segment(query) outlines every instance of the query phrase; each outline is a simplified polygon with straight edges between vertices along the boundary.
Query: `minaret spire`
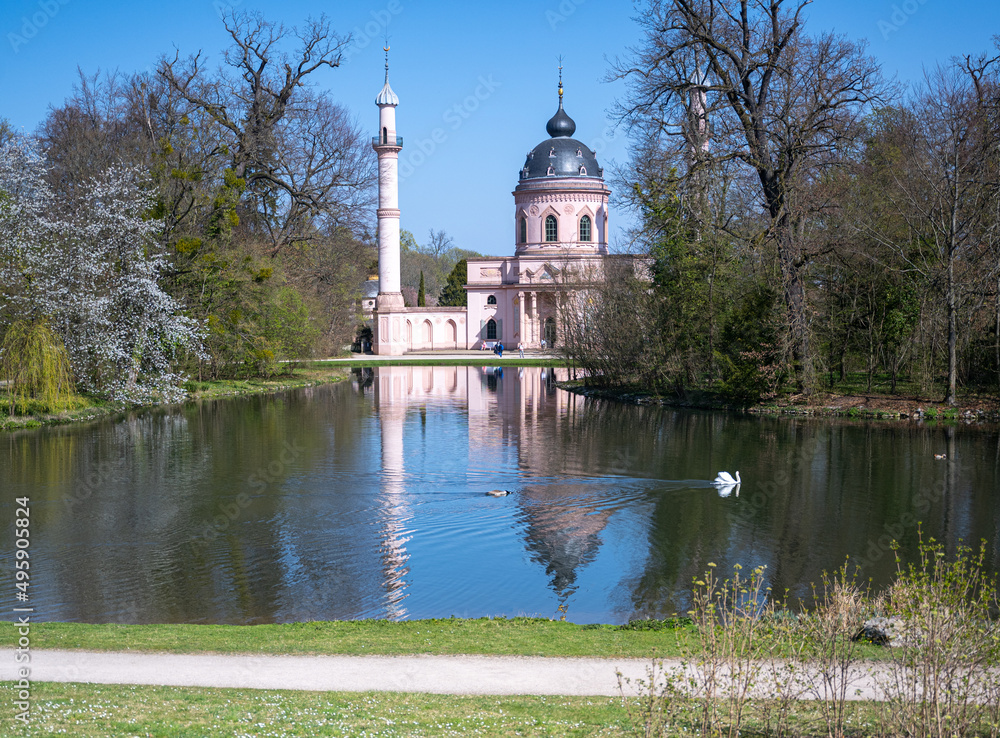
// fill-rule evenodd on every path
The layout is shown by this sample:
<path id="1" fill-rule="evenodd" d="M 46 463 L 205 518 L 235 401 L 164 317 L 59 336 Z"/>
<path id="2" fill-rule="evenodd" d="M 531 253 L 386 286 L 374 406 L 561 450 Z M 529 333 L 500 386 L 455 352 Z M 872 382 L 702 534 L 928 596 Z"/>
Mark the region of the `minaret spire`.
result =
<path id="1" fill-rule="evenodd" d="M 390 47 L 387 42 L 384 48 L 385 54 L 385 83 L 388 84 L 389 62 L 389 53 Z"/>
<path id="2" fill-rule="evenodd" d="M 575 122 L 568 116 L 563 107 L 563 85 L 562 80 L 563 62 L 563 57 L 559 56 L 559 63 L 558 108 L 556 114 L 547 122 L 546 129 L 550 137 L 570 137 L 574 134 L 576 127 Z"/>
<path id="3" fill-rule="evenodd" d="M 559 57 L 559 84 L 558 89 L 559 103 L 559 107 L 562 108 L 563 106 L 563 81 L 562 83 L 563 58 L 561 54 Z"/>

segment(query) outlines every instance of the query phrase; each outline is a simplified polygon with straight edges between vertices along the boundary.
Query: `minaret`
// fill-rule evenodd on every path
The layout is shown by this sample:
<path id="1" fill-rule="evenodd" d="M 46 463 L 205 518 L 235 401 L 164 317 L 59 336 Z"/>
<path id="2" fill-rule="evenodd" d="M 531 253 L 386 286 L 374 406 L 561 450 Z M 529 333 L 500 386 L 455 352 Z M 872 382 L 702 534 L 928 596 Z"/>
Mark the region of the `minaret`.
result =
<path id="1" fill-rule="evenodd" d="M 379 135 L 373 139 L 373 147 L 378 157 L 378 179 L 379 201 L 377 213 L 378 223 L 378 237 L 379 293 L 376 300 L 376 312 L 387 312 L 403 310 L 404 303 L 400 288 L 400 212 L 398 202 L 398 154 L 402 147 L 402 138 L 397 136 L 395 122 L 395 109 L 399 102 L 388 81 L 388 58 L 389 46 L 383 48 L 386 53 L 384 86 L 375 101 L 379 109 Z M 378 343 L 388 342 L 388 336 L 382 336 Z"/>
<path id="2" fill-rule="evenodd" d="M 689 118 L 687 135 L 690 160 L 694 161 L 708 152 L 710 147 L 709 138 L 710 138 L 707 97 L 708 81 L 708 72 L 702 73 L 699 65 L 696 69 L 696 74 L 690 81 Z"/>
<path id="3" fill-rule="evenodd" d="M 708 84 L 708 72 L 702 72 L 700 65 L 696 65 L 696 75 L 690 80 L 689 119 L 686 134 L 688 146 L 688 169 L 690 174 L 691 196 L 691 209 L 696 221 L 702 220 L 708 213 L 707 183 L 708 175 L 706 168 L 709 164 L 710 132 L 707 96 Z M 699 224 L 695 239 L 701 240 L 701 229 Z"/>

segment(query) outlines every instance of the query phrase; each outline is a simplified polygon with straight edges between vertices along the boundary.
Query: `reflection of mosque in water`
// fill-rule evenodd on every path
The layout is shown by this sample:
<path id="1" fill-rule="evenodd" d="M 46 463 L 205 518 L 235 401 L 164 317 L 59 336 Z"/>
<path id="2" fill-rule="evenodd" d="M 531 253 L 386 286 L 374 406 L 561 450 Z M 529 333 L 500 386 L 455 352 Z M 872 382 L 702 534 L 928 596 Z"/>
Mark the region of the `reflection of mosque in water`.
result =
<path id="1" fill-rule="evenodd" d="M 517 481 L 506 486 L 513 490 L 526 545 L 532 559 L 544 567 L 554 591 L 562 600 L 573 592 L 579 570 L 596 557 L 603 531 L 613 513 L 579 492 L 578 478 L 588 472 L 587 458 L 580 458 L 582 445 L 566 442 L 578 436 L 583 419 L 583 397 L 557 389 L 556 382 L 567 378 L 567 369 L 531 367 L 437 367 L 403 366 L 355 371 L 355 386 L 360 392 L 372 391 L 381 429 L 383 559 L 387 581 L 396 582 L 397 590 L 388 591 L 390 604 L 405 598 L 403 578 L 408 566 L 406 524 L 411 514 L 407 503 L 406 460 L 429 453 L 456 454 L 462 449 L 421 449 L 406 446 L 423 444 L 423 437 L 404 432 L 408 414 L 441 405 L 465 409 L 468 426 L 468 477 L 477 494 L 499 485 L 489 482 L 490 472 L 504 467 L 505 452 L 515 452 Z M 405 617 L 405 609 L 390 607 L 390 617 Z"/>

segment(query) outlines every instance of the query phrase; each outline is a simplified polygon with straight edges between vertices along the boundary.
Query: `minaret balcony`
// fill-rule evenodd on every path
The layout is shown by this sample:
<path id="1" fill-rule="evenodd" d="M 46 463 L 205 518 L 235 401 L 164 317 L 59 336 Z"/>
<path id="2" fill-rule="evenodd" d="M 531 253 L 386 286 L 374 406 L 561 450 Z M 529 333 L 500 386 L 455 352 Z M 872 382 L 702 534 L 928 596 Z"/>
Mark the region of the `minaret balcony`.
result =
<path id="1" fill-rule="evenodd" d="M 403 138 L 400 136 L 387 136 L 383 141 L 383 138 L 377 136 L 372 138 L 372 144 L 374 148 L 387 147 L 399 149 L 403 147 Z"/>

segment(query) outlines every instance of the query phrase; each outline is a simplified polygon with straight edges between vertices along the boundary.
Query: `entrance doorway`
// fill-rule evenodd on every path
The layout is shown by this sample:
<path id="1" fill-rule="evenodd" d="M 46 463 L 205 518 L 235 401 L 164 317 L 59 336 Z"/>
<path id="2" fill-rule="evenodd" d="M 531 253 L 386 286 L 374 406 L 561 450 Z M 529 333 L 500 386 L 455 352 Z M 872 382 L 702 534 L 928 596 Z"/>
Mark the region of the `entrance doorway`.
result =
<path id="1" fill-rule="evenodd" d="M 554 317 L 549 317 L 544 321 L 543 337 L 548 347 L 555 347 L 557 335 L 556 330 L 556 323 Z"/>

